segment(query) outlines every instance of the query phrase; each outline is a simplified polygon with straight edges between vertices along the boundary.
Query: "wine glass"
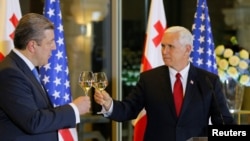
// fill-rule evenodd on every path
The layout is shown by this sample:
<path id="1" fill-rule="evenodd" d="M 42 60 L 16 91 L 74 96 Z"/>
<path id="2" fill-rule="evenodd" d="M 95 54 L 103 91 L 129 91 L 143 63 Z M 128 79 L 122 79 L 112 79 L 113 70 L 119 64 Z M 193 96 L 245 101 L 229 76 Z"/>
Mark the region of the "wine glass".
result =
<path id="1" fill-rule="evenodd" d="M 108 80 L 105 72 L 98 72 L 94 73 L 94 78 L 93 87 L 97 89 L 102 92 L 107 86 L 108 84 Z"/>
<path id="2" fill-rule="evenodd" d="M 87 94 L 88 96 L 88 93 L 90 89 L 92 86 L 94 78 L 93 72 L 89 71 L 82 71 L 79 76 L 79 84 L 80 86 L 83 90 L 86 96 Z"/>
<path id="3" fill-rule="evenodd" d="M 96 90 L 97 88 L 102 94 L 102 91 L 106 88 L 108 84 L 108 80 L 105 72 L 98 72 L 94 73 L 94 79 L 93 86 Z M 97 112 L 97 114 L 103 114 L 103 112 Z"/>

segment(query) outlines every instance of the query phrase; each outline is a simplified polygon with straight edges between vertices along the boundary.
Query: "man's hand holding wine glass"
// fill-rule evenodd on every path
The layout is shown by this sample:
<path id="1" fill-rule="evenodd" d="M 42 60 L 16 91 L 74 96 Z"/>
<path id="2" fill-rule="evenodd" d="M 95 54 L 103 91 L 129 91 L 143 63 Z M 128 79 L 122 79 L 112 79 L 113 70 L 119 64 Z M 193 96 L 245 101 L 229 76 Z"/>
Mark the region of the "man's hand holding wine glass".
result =
<path id="1" fill-rule="evenodd" d="M 110 96 L 105 90 L 101 91 L 97 89 L 95 89 L 95 92 L 94 96 L 95 102 L 103 106 L 107 112 L 109 110 L 112 103 L 112 98 Z"/>
<path id="2" fill-rule="evenodd" d="M 112 103 L 112 100 L 108 93 L 105 90 L 108 84 L 108 80 L 105 72 L 97 72 L 93 73 L 92 71 L 82 71 L 79 76 L 79 83 L 80 87 L 84 90 L 85 96 L 81 97 L 84 99 L 88 101 L 90 101 L 89 97 L 88 96 L 89 91 L 93 86 L 95 89 L 97 94 L 93 96 L 96 100 L 97 98 L 97 103 L 103 106 L 104 106 L 105 110 L 108 110 L 110 107 Z M 90 108 L 86 107 L 86 109 L 83 108 L 85 107 L 78 107 L 79 111 L 85 111 L 85 110 Z M 101 111 L 99 112 L 96 113 L 98 114 L 103 114 L 106 112 Z M 78 101 L 75 102 L 78 103 Z"/>
<path id="3" fill-rule="evenodd" d="M 108 93 L 104 90 L 107 86 L 108 85 L 108 81 L 107 76 L 105 72 L 98 72 L 94 73 L 94 78 L 93 87 L 95 88 L 95 92 L 96 94 L 94 96 L 95 99 L 98 104 L 102 105 L 106 111 L 101 110 L 103 111 L 97 112 L 97 114 L 102 114 L 107 113 L 105 112 L 109 110 L 109 109 L 111 105 L 112 101 L 112 100 Z"/>
<path id="4" fill-rule="evenodd" d="M 75 99 L 72 103 L 75 104 L 78 109 L 80 115 L 82 115 L 86 113 L 89 113 L 90 111 L 91 105 L 91 101 L 89 96 L 79 96 L 79 97 Z"/>

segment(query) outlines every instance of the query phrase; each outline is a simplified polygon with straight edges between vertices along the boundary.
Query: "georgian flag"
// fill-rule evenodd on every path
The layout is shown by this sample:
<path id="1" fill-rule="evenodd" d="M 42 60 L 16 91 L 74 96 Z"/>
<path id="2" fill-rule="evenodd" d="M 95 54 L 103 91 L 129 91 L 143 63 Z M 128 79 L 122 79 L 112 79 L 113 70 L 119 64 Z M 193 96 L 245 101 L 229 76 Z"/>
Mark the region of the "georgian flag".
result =
<path id="1" fill-rule="evenodd" d="M 146 35 L 146 39 L 144 48 L 144 52 L 142 58 L 141 68 L 141 72 L 146 71 L 164 64 L 161 53 L 161 40 L 167 25 L 166 20 L 165 14 L 164 5 L 162 0 L 152 0 L 151 2 L 149 15 L 147 28 Z M 143 141 L 144 134 L 146 126 L 147 120 L 146 111 L 143 109 L 136 119 L 132 122 L 134 126 L 134 141 Z"/>
<path id="2" fill-rule="evenodd" d="M 14 36 L 14 31 L 17 25 L 19 20 L 21 17 L 21 13 L 19 0 L 0 0 L 0 40 L 0 61 L 10 52 L 12 48 L 14 48 L 13 40 Z"/>

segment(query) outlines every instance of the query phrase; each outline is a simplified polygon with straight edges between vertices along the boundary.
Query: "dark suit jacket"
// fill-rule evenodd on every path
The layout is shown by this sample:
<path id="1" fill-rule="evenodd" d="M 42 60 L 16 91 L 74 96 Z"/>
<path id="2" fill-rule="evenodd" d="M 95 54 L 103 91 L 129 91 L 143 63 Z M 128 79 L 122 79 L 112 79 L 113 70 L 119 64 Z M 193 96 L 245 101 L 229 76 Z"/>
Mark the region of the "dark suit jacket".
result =
<path id="1" fill-rule="evenodd" d="M 222 124 L 222 120 L 220 113 L 222 114 L 224 122 L 227 124 L 234 124 L 235 122 L 227 107 L 224 95 L 221 88 L 221 84 L 218 76 L 190 65 L 190 69 L 188 73 L 188 77 L 186 89 L 183 106 L 179 118 L 176 115 L 171 86 L 170 81 L 169 70 L 167 66 L 162 66 L 142 73 L 138 82 L 135 88 L 123 102 L 115 101 L 114 102 L 113 112 L 109 118 L 118 121 L 123 121 L 135 119 L 144 106 L 147 113 L 147 124 L 144 137 L 144 141 L 185 141 L 191 137 L 202 136 L 207 136 L 207 131 L 210 115 L 213 124 Z M 218 107 L 217 105 L 215 101 L 217 101 Z"/>
<path id="2" fill-rule="evenodd" d="M 42 88 L 40 84 L 36 79 L 32 72 L 22 59 L 13 52 L 11 52 L 0 65 L 0 140 L 3 141 L 57 141 L 58 139 L 57 130 L 66 127 L 75 127 L 76 125 L 75 116 L 73 108 L 69 105 L 53 108 L 53 107 L 49 100 L 46 92 Z"/>

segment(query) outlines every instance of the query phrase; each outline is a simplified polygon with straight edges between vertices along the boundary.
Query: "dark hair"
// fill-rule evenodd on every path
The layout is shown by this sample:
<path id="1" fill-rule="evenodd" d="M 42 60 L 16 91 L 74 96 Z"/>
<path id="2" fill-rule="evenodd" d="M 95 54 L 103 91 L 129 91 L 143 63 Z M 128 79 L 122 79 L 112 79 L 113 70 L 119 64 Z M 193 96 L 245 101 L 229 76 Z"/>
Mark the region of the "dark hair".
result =
<path id="1" fill-rule="evenodd" d="M 42 15 L 34 13 L 28 13 L 21 18 L 15 30 L 14 37 L 14 44 L 15 48 L 20 49 L 25 49 L 27 44 L 30 40 L 35 40 L 39 45 L 40 43 L 44 37 L 44 31 L 48 29 L 54 29 L 54 25 L 45 17 Z"/>

